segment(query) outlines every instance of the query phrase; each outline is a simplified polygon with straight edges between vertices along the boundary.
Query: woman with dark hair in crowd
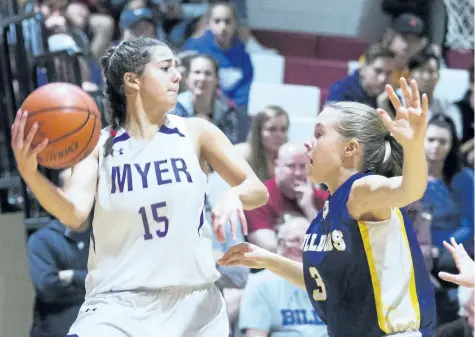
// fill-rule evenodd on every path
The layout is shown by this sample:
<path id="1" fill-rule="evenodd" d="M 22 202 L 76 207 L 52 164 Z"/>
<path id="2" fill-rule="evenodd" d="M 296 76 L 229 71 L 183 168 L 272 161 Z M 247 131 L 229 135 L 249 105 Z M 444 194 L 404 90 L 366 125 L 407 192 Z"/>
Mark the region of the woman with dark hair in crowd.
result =
<path id="1" fill-rule="evenodd" d="M 270 106 L 258 113 L 253 117 L 247 142 L 239 144 L 236 147 L 241 155 L 245 158 L 261 181 L 265 181 L 274 176 L 275 161 L 279 149 L 287 140 L 289 124 L 289 117 L 286 111 L 277 106 Z"/>
<path id="2" fill-rule="evenodd" d="M 429 123 L 424 145 L 426 158 L 428 165 L 428 185 L 423 197 L 420 201 L 426 213 L 431 216 L 431 230 L 434 260 L 432 273 L 435 277 L 441 271 L 456 272 L 457 268 L 453 259 L 443 247 L 443 241 L 449 242 L 452 236 L 458 242 L 464 243 L 469 252 L 473 254 L 474 216 L 473 212 L 474 198 L 474 174 L 473 169 L 463 167 L 458 139 L 452 119 L 443 115 L 436 115 Z M 440 285 L 436 285 L 436 297 L 438 324 L 443 324 L 458 318 L 459 304 L 451 295 L 454 290 L 455 286 L 440 280 Z"/>
<path id="3" fill-rule="evenodd" d="M 249 125 L 249 118 L 246 111 L 244 111 L 235 105 L 233 101 L 220 92 L 218 87 L 219 77 L 219 64 L 209 55 L 199 54 L 191 57 L 188 61 L 188 65 L 186 83 L 188 90 L 182 93 L 178 96 L 178 102 L 175 110 L 175 114 L 184 117 L 194 116 L 204 118 L 210 121 L 218 127 L 230 140 L 234 144 L 245 141 L 248 133 Z"/>
<path id="4" fill-rule="evenodd" d="M 429 173 L 428 187 L 421 201 L 432 215 L 432 233 L 433 245 L 439 249 L 443 248 L 443 241 L 449 241 L 452 236 L 458 242 L 464 242 L 473 236 L 474 218 L 473 210 L 474 200 L 473 186 L 474 182 L 474 174 L 473 169 L 462 167 L 459 143 L 452 120 L 447 116 L 437 115 L 429 123 L 425 143 L 425 150 Z"/>

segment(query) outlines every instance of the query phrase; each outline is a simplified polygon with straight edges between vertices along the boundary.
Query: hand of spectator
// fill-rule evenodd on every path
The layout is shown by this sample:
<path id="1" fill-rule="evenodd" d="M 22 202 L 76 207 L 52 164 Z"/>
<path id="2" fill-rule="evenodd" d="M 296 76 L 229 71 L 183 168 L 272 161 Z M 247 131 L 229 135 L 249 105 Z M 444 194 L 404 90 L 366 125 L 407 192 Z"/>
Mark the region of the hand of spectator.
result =
<path id="1" fill-rule="evenodd" d="M 74 273 L 73 270 L 61 270 L 60 272 L 59 270 L 58 276 L 60 280 L 64 285 L 68 285 L 72 283 Z"/>
<path id="2" fill-rule="evenodd" d="M 246 243 L 242 243 L 231 247 L 217 262 L 219 265 L 226 266 L 242 266 L 250 268 L 257 268 L 255 269 L 265 268 L 266 262 L 272 255 L 273 253 L 252 244 Z"/>
<path id="3" fill-rule="evenodd" d="M 472 138 L 461 145 L 460 149 L 466 158 L 467 162 L 473 165 L 475 157 L 474 154 L 475 146 L 474 139 Z"/>
<path id="4" fill-rule="evenodd" d="M 383 109 L 378 109 L 378 113 L 390 133 L 404 149 L 411 149 L 415 146 L 423 146 L 428 122 L 428 113 L 429 107 L 427 95 L 423 93 L 422 100 L 420 94 L 416 81 L 412 80 L 409 86 L 405 79 L 401 77 L 400 82 L 403 97 L 405 105 L 403 105 L 392 86 L 386 85 L 386 91 L 391 102 L 396 112 L 396 116 L 394 120 Z"/>
<path id="5" fill-rule="evenodd" d="M 212 225 L 216 235 L 216 237 L 221 243 L 226 241 L 225 229 L 224 226 L 229 222 L 231 226 L 231 233 L 234 240 L 236 239 L 236 228 L 238 224 L 238 220 L 239 218 L 242 228 L 243 234 L 247 236 L 247 224 L 243 209 L 242 203 L 238 196 L 233 189 L 229 189 L 224 195 L 216 204 L 212 211 L 211 216 Z"/>
<path id="6" fill-rule="evenodd" d="M 38 162 L 37 157 L 40 152 L 45 149 L 48 142 L 47 138 L 33 148 L 32 143 L 38 129 L 38 123 L 34 123 L 26 138 L 24 134 L 27 117 L 27 112 L 20 109 L 17 113 L 15 120 L 12 126 L 12 136 L 11 145 L 20 175 L 25 179 L 29 176 L 37 172 Z"/>
<path id="7" fill-rule="evenodd" d="M 313 186 L 310 180 L 303 182 L 299 182 L 297 186 L 294 187 L 294 191 L 296 192 L 296 200 L 297 204 L 306 216 L 308 218 L 313 219 L 317 213 L 317 210 L 314 205 L 314 195 Z"/>
<path id="8" fill-rule="evenodd" d="M 446 281 L 451 282 L 463 286 L 472 288 L 475 287 L 475 262 L 470 258 L 462 244 L 457 244 L 454 238 L 451 238 L 451 245 L 445 241 L 443 243 L 444 245 L 451 254 L 459 271 L 459 275 L 452 274 L 445 272 L 439 272 L 438 276 L 442 279 Z"/>
<path id="9" fill-rule="evenodd" d="M 66 19 L 64 16 L 60 15 L 53 15 L 48 17 L 45 21 L 45 27 L 49 30 L 54 32 L 55 33 L 60 33 L 65 32 L 67 31 L 66 26 Z"/>

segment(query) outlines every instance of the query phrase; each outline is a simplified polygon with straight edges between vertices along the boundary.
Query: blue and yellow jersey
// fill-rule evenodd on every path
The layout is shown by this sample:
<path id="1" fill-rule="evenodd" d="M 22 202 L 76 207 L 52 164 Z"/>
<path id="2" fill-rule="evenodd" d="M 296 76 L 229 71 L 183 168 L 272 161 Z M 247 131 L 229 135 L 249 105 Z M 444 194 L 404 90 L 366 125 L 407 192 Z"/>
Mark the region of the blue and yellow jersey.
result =
<path id="1" fill-rule="evenodd" d="M 356 174 L 348 179 L 330 198 L 311 224 L 307 232 L 303 246 L 304 277 L 308 294 L 315 309 L 321 318 L 327 323 L 329 336 L 334 337 L 362 336 L 369 337 L 380 337 L 386 335 L 424 337 L 432 336 L 435 325 L 435 303 L 433 289 L 414 230 L 404 211 L 394 208 L 390 219 L 377 222 L 356 221 L 349 215 L 346 204 L 353 182 L 366 174 Z"/>

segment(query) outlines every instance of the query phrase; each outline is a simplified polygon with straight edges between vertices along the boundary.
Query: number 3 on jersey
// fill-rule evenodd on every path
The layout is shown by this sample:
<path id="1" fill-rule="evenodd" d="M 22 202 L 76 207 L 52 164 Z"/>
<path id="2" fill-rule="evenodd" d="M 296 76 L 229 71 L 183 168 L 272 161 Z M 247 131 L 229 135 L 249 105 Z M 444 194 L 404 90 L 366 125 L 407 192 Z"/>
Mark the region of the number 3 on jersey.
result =
<path id="1" fill-rule="evenodd" d="M 313 291 L 312 296 L 315 301 L 322 301 L 326 300 L 327 296 L 326 289 L 323 281 L 319 273 L 315 267 L 310 267 L 309 270 L 311 277 L 315 280 L 316 284 L 316 288 Z"/>
<path id="2" fill-rule="evenodd" d="M 156 234 L 160 239 L 166 236 L 168 232 L 169 222 L 168 217 L 159 215 L 159 210 L 167 207 L 166 202 L 153 203 L 155 204 L 150 205 L 152 216 L 153 219 L 159 229 L 156 230 Z M 141 207 L 138 212 L 141 215 L 145 233 L 143 238 L 146 240 L 150 240 L 154 238 L 150 231 L 150 227 L 148 219 L 147 212 L 148 207 Z"/>

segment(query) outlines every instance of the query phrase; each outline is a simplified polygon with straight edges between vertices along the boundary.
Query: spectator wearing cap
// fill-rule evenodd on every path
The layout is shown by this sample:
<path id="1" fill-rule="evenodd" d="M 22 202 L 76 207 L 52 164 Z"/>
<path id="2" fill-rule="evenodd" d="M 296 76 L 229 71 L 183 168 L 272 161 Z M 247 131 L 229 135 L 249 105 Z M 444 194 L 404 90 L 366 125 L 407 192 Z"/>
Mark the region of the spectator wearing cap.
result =
<path id="1" fill-rule="evenodd" d="M 140 36 L 154 38 L 158 38 L 158 30 L 159 26 L 157 21 L 151 9 L 147 8 L 138 8 L 134 9 L 126 9 L 121 13 L 119 25 L 122 31 L 122 40 L 124 41 L 132 39 Z"/>
<path id="2" fill-rule="evenodd" d="M 417 16 L 421 18 L 427 28 L 426 32 L 430 42 L 432 43 L 431 47 L 438 57 L 441 57 L 442 51 L 442 46 L 445 38 L 447 15 L 444 1 L 424 0 L 413 0 L 409 1 L 405 0 L 382 0 L 382 11 L 396 18 L 404 13 L 409 13 Z"/>
<path id="3" fill-rule="evenodd" d="M 395 18 L 381 40 L 382 46 L 386 47 L 394 53 L 394 69 L 391 84 L 396 87 L 399 87 L 399 78 L 408 76 L 407 67 L 410 58 L 424 48 L 428 43 L 425 33 L 425 25 L 421 18 L 413 14 L 408 13 L 404 13 Z M 364 62 L 364 56 L 359 60 Z"/>
<path id="4" fill-rule="evenodd" d="M 391 81 L 394 64 L 394 53 L 387 48 L 375 43 L 368 48 L 364 56 L 364 62 L 362 66 L 351 74 L 332 84 L 329 90 L 327 101 L 353 101 L 362 103 L 377 109 L 377 97 L 384 92 L 385 85 Z"/>
<path id="5" fill-rule="evenodd" d="M 179 94 L 175 114 L 185 117 L 195 116 L 209 120 L 219 128 L 230 140 L 234 144 L 240 143 L 246 140 L 249 128 L 249 118 L 247 112 L 236 106 L 233 101 L 226 97 L 218 89 L 219 75 L 219 67 L 216 61 L 211 57 L 207 55 L 195 55 L 189 61 L 189 65 L 188 74 L 186 80 L 188 91 Z"/>

